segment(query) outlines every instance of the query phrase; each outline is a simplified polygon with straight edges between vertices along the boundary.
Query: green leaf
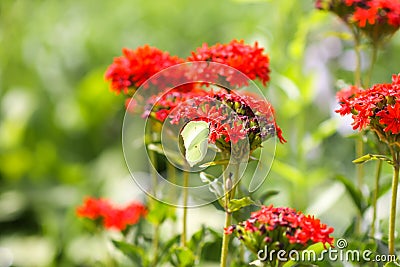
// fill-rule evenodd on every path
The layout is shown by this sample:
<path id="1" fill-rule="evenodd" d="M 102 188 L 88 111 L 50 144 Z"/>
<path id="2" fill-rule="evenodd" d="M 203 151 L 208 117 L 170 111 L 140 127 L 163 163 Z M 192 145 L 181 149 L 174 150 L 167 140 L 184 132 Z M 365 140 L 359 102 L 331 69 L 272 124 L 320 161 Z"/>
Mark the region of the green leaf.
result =
<path id="1" fill-rule="evenodd" d="M 251 262 L 248 264 L 252 266 L 263 267 L 264 265 L 264 263 L 259 260 L 255 260 Z"/>
<path id="2" fill-rule="evenodd" d="M 200 172 L 200 178 L 202 182 L 207 183 L 214 182 L 212 181 L 216 180 L 218 179 L 214 176 L 210 174 L 204 172 Z"/>
<path id="3" fill-rule="evenodd" d="M 384 267 L 399 267 L 400 265 L 400 263 L 394 262 L 389 262 L 385 264 Z"/>
<path id="4" fill-rule="evenodd" d="M 228 165 L 230 161 L 230 159 L 224 159 L 220 160 L 217 160 L 209 162 L 207 162 L 199 166 L 199 167 L 203 168 L 212 166 L 221 165 Z M 248 160 L 248 162 L 254 161 L 258 161 L 260 160 L 252 156 L 250 156 Z"/>
<path id="5" fill-rule="evenodd" d="M 152 151 L 154 151 L 162 155 L 164 155 L 164 151 L 161 144 L 149 143 L 151 144 L 148 144 L 147 148 Z"/>
<path id="6" fill-rule="evenodd" d="M 287 180 L 296 184 L 300 184 L 304 183 L 305 179 L 306 179 L 303 173 L 299 169 L 294 166 L 287 164 L 276 159 L 274 159 L 273 166 L 272 170 L 283 177 L 287 179 Z"/>
<path id="7" fill-rule="evenodd" d="M 202 250 L 200 259 L 205 261 L 212 262 L 219 262 L 221 254 L 222 236 L 221 232 L 220 231 L 216 231 L 210 227 L 206 227 L 207 231 L 204 241 L 203 249 Z"/>
<path id="8" fill-rule="evenodd" d="M 361 191 L 357 188 L 355 186 L 352 182 L 345 177 L 340 175 L 336 175 L 338 176 L 335 176 L 335 179 L 342 183 L 345 187 L 347 191 L 350 195 L 360 214 L 361 216 L 367 208 L 367 204 L 365 200 L 362 195 Z"/>
<path id="9" fill-rule="evenodd" d="M 222 199 L 217 199 L 219 200 L 216 200 L 210 203 L 214 206 L 214 207 L 216 210 L 223 211 L 224 213 L 225 209 L 223 207 L 224 202 L 223 204 Z"/>
<path id="10" fill-rule="evenodd" d="M 172 246 L 176 244 L 180 241 L 181 235 L 179 234 L 171 238 L 162 245 L 160 250 L 161 250 L 159 257 L 159 262 L 162 263 L 169 261 L 169 257 L 170 257 L 169 251 L 170 251 Z"/>
<path id="11" fill-rule="evenodd" d="M 206 154 L 208 145 L 209 126 L 207 122 L 201 121 L 191 121 L 186 124 L 181 133 L 184 142 L 184 146 L 186 150 L 185 156 L 187 161 L 191 167 L 203 160 Z"/>
<path id="12" fill-rule="evenodd" d="M 343 234 L 343 237 L 347 238 L 348 237 L 353 237 L 351 236 L 355 235 L 356 231 L 356 226 L 357 222 L 356 221 L 356 217 L 354 217 L 349 225 L 348 225 Z"/>
<path id="13" fill-rule="evenodd" d="M 148 221 L 155 225 L 158 225 L 163 223 L 166 219 L 170 218 L 174 220 L 176 216 L 175 213 L 175 209 L 174 207 L 161 202 L 153 199 L 150 199 L 149 204 L 149 212 L 146 217 Z"/>
<path id="14" fill-rule="evenodd" d="M 385 194 L 391 190 L 392 185 L 392 181 L 390 180 L 388 180 L 379 185 L 379 189 L 378 196 L 377 194 L 378 199 Z M 375 192 L 375 187 L 374 190 L 371 191 L 370 196 L 368 200 L 369 205 L 372 205 L 373 203 L 374 196 Z"/>
<path id="15" fill-rule="evenodd" d="M 148 266 L 148 264 L 147 253 L 143 247 L 134 245 L 121 241 L 112 240 L 112 242 L 117 249 L 119 250 L 131 260 L 139 266 Z"/>
<path id="16" fill-rule="evenodd" d="M 274 196 L 279 194 L 279 191 L 275 190 L 271 190 L 264 192 L 259 198 L 258 197 L 259 201 L 263 204 L 269 199 Z"/>
<path id="17" fill-rule="evenodd" d="M 220 165 L 225 165 L 229 164 L 229 159 L 225 159 L 221 160 L 218 160 L 205 163 L 199 166 L 202 168 L 213 166 Z"/>
<path id="18" fill-rule="evenodd" d="M 242 208 L 251 205 L 255 204 L 255 202 L 249 197 L 244 197 L 240 199 L 234 199 L 230 200 L 228 207 L 228 211 L 231 212 L 231 213 L 241 209 Z"/>
<path id="19" fill-rule="evenodd" d="M 195 256 L 193 253 L 189 248 L 185 247 L 181 247 L 175 246 L 170 249 L 170 261 L 173 266 L 180 267 L 190 267 L 195 265 Z"/>
<path id="20" fill-rule="evenodd" d="M 201 255 L 202 250 L 204 246 L 205 241 L 205 237 L 207 233 L 207 229 L 203 224 L 201 228 L 201 229 L 194 233 L 188 243 L 188 248 L 190 248 L 194 253 L 196 257 L 200 257 Z"/>
<path id="21" fill-rule="evenodd" d="M 393 165 L 393 161 L 388 157 L 384 155 L 368 154 L 365 155 L 352 161 L 353 163 L 358 164 L 362 164 L 370 160 L 381 160 L 386 162 L 390 164 L 391 165 Z"/>

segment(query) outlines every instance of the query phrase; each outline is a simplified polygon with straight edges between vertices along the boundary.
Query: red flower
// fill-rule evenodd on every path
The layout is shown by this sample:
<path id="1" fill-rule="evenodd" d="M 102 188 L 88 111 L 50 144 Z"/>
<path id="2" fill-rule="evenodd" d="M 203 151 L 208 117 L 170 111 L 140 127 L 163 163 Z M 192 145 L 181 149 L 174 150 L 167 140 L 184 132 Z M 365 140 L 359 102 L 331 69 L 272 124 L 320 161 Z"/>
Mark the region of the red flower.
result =
<path id="1" fill-rule="evenodd" d="M 330 235 L 333 233 L 334 229 L 321 222 L 313 216 L 307 216 L 302 213 L 290 208 L 284 207 L 278 208 L 271 206 L 262 206 L 261 210 L 252 213 L 249 219 L 236 225 L 231 226 L 224 230 L 226 234 L 230 234 L 235 233 L 243 243 L 257 253 L 258 249 L 262 249 L 266 245 L 278 244 L 279 248 L 287 251 L 292 250 L 302 250 L 313 244 L 321 242 L 325 246 L 328 244 L 332 246 L 334 239 Z"/>
<path id="2" fill-rule="evenodd" d="M 162 109 L 156 112 L 155 113 L 155 118 L 160 121 L 164 121 L 168 116 L 168 112 L 169 113 L 167 109 Z"/>
<path id="3" fill-rule="evenodd" d="M 243 40 L 240 41 L 234 40 L 227 44 L 218 44 L 211 46 L 204 44 L 196 52 L 192 52 L 192 56 L 187 59 L 190 61 L 209 61 L 224 64 L 240 71 L 247 76 L 250 80 L 260 79 L 265 86 L 269 79 L 269 57 L 263 53 L 264 49 L 259 47 L 257 42 L 252 46 L 244 44 Z M 200 68 L 196 74 L 201 81 L 203 76 L 208 81 L 210 76 L 213 81 L 217 81 L 219 77 L 225 77 L 226 81 L 235 86 L 242 86 L 247 84 L 247 80 L 242 76 L 236 74 L 232 71 L 227 73 L 227 69 L 223 67 L 219 68 L 215 67 L 210 68 L 206 63 L 204 66 L 205 71 Z"/>
<path id="4" fill-rule="evenodd" d="M 235 229 L 235 226 L 233 225 L 230 226 L 224 229 L 224 234 L 228 235 L 233 233 Z"/>
<path id="5" fill-rule="evenodd" d="M 389 141 L 393 136 L 400 133 L 400 78 L 400 74 L 398 75 L 393 75 L 391 84 L 375 84 L 370 88 L 365 90 L 361 90 L 354 87 L 343 90 L 337 94 L 338 101 L 341 107 L 336 112 L 343 116 L 347 114 L 352 114 L 353 122 L 353 129 L 357 129 L 362 130 L 367 128 L 367 127 L 376 132 L 383 142 L 391 143 Z"/>
<path id="6" fill-rule="evenodd" d="M 141 217 L 145 216 L 147 213 L 145 206 L 140 203 L 134 202 L 123 208 L 117 208 L 112 206 L 107 200 L 88 197 L 85 200 L 83 205 L 77 208 L 77 213 L 78 217 L 82 217 L 94 220 L 101 219 L 105 228 L 110 229 L 114 228 L 120 230 L 125 230 L 128 225 L 134 225 L 139 221 Z"/>
<path id="7" fill-rule="evenodd" d="M 363 2 L 363 0 L 345 0 L 345 4 L 348 6 L 353 6 L 351 5 L 357 4 Z"/>
<path id="8" fill-rule="evenodd" d="M 239 142 L 239 140 L 245 139 L 247 135 L 246 131 L 244 128 L 243 124 L 241 124 L 237 121 L 234 121 L 231 127 L 231 124 L 229 123 L 224 124 L 223 126 L 226 133 L 225 136 L 226 134 L 224 141 L 227 142 L 233 142 L 234 144 Z"/>
<path id="9" fill-rule="evenodd" d="M 359 93 L 361 89 L 355 86 L 351 86 L 343 89 L 336 94 L 336 97 L 341 106 L 340 110 L 336 110 L 336 112 L 343 116 L 351 113 L 352 107 L 351 100 Z"/>
<path id="10" fill-rule="evenodd" d="M 360 29 L 372 42 L 377 43 L 381 42 L 385 37 L 389 37 L 395 33 L 400 27 L 400 1 L 396 0 L 316 0 L 316 8 L 328 10 L 336 14 L 345 22 L 350 25 Z"/>
<path id="11" fill-rule="evenodd" d="M 375 24 L 376 19 L 377 15 L 377 9 L 374 7 L 372 7 L 368 9 L 360 8 L 356 8 L 353 18 L 356 22 L 357 20 L 360 27 L 365 27 L 367 22 L 372 25 Z"/>
<path id="12" fill-rule="evenodd" d="M 145 45 L 146 46 L 139 47 L 135 50 L 123 49 L 123 56 L 115 58 L 113 63 L 108 68 L 105 74 L 106 80 L 111 80 L 111 89 L 118 93 L 122 92 L 128 94 L 131 87 L 134 91 L 153 75 L 169 67 L 183 62 L 184 60 L 175 56 L 171 56 L 167 53 L 155 48 Z M 160 78 L 154 80 L 157 82 L 163 82 L 167 83 L 167 77 L 164 79 Z M 159 84 L 159 86 L 167 86 L 164 84 Z"/>
<path id="13" fill-rule="evenodd" d="M 178 106 L 183 104 L 187 101 L 196 97 L 207 95 L 207 92 L 194 85 L 184 85 L 184 87 L 180 87 L 164 92 L 154 95 L 148 100 L 142 118 L 150 117 L 155 119 L 163 123 L 170 113 Z M 186 89 L 190 88 L 190 90 Z"/>
<path id="14" fill-rule="evenodd" d="M 390 131 L 393 135 L 400 133 L 400 102 L 396 102 L 393 106 L 391 105 L 387 106 L 386 110 L 382 110 L 375 115 L 380 117 L 379 123 L 380 123 L 387 126 L 384 129 L 385 133 Z"/>
<path id="15" fill-rule="evenodd" d="M 104 216 L 109 213 L 112 208 L 110 203 L 107 200 L 103 199 L 97 199 L 88 197 L 84 199 L 84 203 L 82 206 L 78 207 L 76 212 L 79 217 L 85 217 L 91 219 L 97 219 Z"/>
<path id="16" fill-rule="evenodd" d="M 104 216 L 104 226 L 109 229 L 115 228 L 113 229 L 124 230 L 129 225 L 133 225 L 139 222 L 140 218 L 147 213 L 146 209 L 142 204 L 138 203 L 132 203 L 126 207 L 121 209 L 117 208 L 112 209 L 109 213 Z"/>

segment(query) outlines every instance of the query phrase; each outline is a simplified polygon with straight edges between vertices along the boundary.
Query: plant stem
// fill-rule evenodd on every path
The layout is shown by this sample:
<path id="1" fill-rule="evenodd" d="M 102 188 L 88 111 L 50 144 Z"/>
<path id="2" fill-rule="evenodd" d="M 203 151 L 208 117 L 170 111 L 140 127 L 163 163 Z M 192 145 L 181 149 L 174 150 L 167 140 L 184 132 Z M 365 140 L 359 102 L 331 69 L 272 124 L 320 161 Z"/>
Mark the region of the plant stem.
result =
<path id="1" fill-rule="evenodd" d="M 149 152 L 150 162 L 151 160 L 150 165 L 154 165 L 152 166 L 154 167 L 150 166 L 152 183 L 152 190 L 151 192 L 153 197 L 156 198 L 157 196 L 157 185 L 158 181 L 157 172 L 157 156 L 155 151 L 150 150 Z M 157 223 L 153 228 L 153 233 L 154 231 L 152 244 L 153 252 L 153 259 L 151 265 L 152 267 L 156 267 L 157 265 L 158 257 L 159 241 L 159 237 L 160 225 Z M 151 199 L 151 197 L 149 197 L 150 201 L 158 201 L 155 199 Z"/>
<path id="2" fill-rule="evenodd" d="M 160 224 L 158 224 L 154 226 L 154 233 L 152 245 L 153 249 L 153 258 L 151 266 L 154 267 L 158 266 L 157 265 L 158 258 L 159 240 L 160 228 Z"/>
<path id="3" fill-rule="evenodd" d="M 373 237 L 375 236 L 376 226 L 375 228 L 377 213 L 377 205 L 379 190 L 379 183 L 382 164 L 382 161 L 378 161 L 378 163 L 375 175 L 375 184 L 373 202 L 373 215 L 371 231 L 371 236 Z M 377 58 L 378 54 L 379 46 L 380 45 L 374 42 L 373 45 L 372 52 L 372 56 L 367 76 L 366 76 L 364 84 L 364 88 L 369 88 L 372 75 Z"/>
<path id="4" fill-rule="evenodd" d="M 397 195 L 399 179 L 399 168 L 400 164 L 399 159 L 399 152 L 395 152 L 392 147 L 391 150 L 393 158 L 393 174 L 392 187 L 391 206 L 390 210 L 389 227 L 389 242 L 388 246 L 389 252 L 390 255 L 394 255 L 395 251 L 395 232 L 396 220 L 396 216 L 397 206 L 396 208 L 397 200 Z"/>
<path id="5" fill-rule="evenodd" d="M 189 176 L 189 172 L 185 171 L 183 173 L 183 210 L 182 225 L 183 229 L 182 230 L 181 240 L 181 244 L 184 248 L 186 246 L 187 226 L 187 214 L 188 194 L 188 188 Z"/>
<path id="6" fill-rule="evenodd" d="M 377 215 L 377 206 L 379 190 L 379 183 L 381 172 L 382 165 L 382 161 L 380 160 L 378 160 L 375 175 L 375 185 L 373 201 L 373 214 L 371 230 L 371 236 L 374 237 L 375 235 L 375 227 Z"/>
<path id="7" fill-rule="evenodd" d="M 157 171 L 157 155 L 155 151 L 153 150 L 148 149 L 149 153 L 150 164 L 151 180 L 151 192 L 153 197 L 156 198 L 157 196 L 158 172 Z M 160 224 L 157 223 L 153 228 L 153 241 L 152 239 L 153 258 L 151 264 L 153 267 L 157 266 L 158 257 L 160 228 Z M 149 143 L 153 143 L 156 141 L 153 135 L 152 134 L 154 131 L 154 127 L 155 127 L 154 123 L 151 121 L 147 124 L 148 129 L 146 129 L 146 135 L 150 135 L 146 139 Z M 150 197 L 148 201 L 157 201 L 157 200 Z"/>
<path id="8" fill-rule="evenodd" d="M 368 71 L 368 75 L 366 77 L 364 87 L 367 88 L 370 86 L 370 83 L 374 67 L 377 60 L 378 53 L 379 47 L 378 45 L 374 44 L 373 47 L 372 52 L 372 56 L 369 69 Z"/>
<path id="9" fill-rule="evenodd" d="M 221 262 L 220 267 L 226 267 L 227 265 L 228 252 L 229 238 L 230 237 L 229 235 L 224 233 L 222 242 L 221 257 Z M 227 210 L 225 213 L 225 218 L 224 229 L 230 226 L 231 224 L 231 215 Z"/>
<path id="10" fill-rule="evenodd" d="M 354 81 L 356 86 L 359 87 L 362 85 L 361 76 L 361 57 L 360 40 L 360 36 L 356 29 L 352 28 L 352 30 L 354 41 L 354 48 L 356 59 L 356 67 L 354 73 Z"/>
<path id="11" fill-rule="evenodd" d="M 360 44 L 361 38 L 359 33 L 355 27 L 349 26 L 352 32 L 354 41 L 354 48 L 356 59 L 356 66 L 354 72 L 354 82 L 356 87 L 362 87 L 361 72 L 361 49 Z M 356 169 L 357 187 L 362 189 L 364 183 L 363 179 L 364 175 L 364 169 L 363 164 L 357 164 Z M 355 144 L 355 150 L 356 158 L 360 158 L 364 155 L 363 138 L 363 133 L 361 133 Z M 360 233 L 361 227 L 362 214 L 358 214 L 356 223 L 355 228 L 357 233 Z"/>
<path id="12" fill-rule="evenodd" d="M 364 174 L 364 169 L 363 164 L 357 164 L 356 168 L 357 186 L 361 191 L 362 193 L 362 188 L 364 184 L 364 178 L 363 180 Z M 364 154 L 364 150 L 363 137 L 364 133 L 362 131 L 359 135 L 359 138 L 356 139 L 355 150 L 356 148 L 356 158 L 361 158 Z M 356 226 L 356 232 L 360 234 L 361 228 L 362 214 L 358 214 L 358 216 Z"/>
<path id="13" fill-rule="evenodd" d="M 166 161 L 167 167 L 167 178 L 170 183 L 174 185 L 178 184 L 177 183 L 176 170 L 174 166 L 168 160 Z M 176 187 L 174 186 L 171 190 L 169 194 L 169 196 L 171 199 L 171 200 L 176 197 L 177 192 L 176 191 Z"/>
<path id="14" fill-rule="evenodd" d="M 225 199 L 224 203 L 225 213 L 225 218 L 224 229 L 229 227 L 231 224 L 232 216 L 228 209 L 230 201 L 234 195 L 235 193 L 234 191 L 236 187 L 236 183 L 232 188 L 232 181 L 230 177 L 226 173 L 227 165 L 223 165 L 223 171 L 224 193 Z M 227 267 L 228 252 L 230 235 L 224 233 L 223 236 L 221 252 L 221 258 L 220 267 Z M 235 176 L 233 180 L 235 184 L 238 180 L 238 170 L 239 170 L 238 166 L 235 166 Z"/>
<path id="15" fill-rule="evenodd" d="M 155 151 L 150 150 L 149 153 L 150 161 L 150 165 L 154 165 L 152 166 L 150 166 L 151 172 L 151 180 L 152 182 L 151 184 L 152 190 L 151 192 L 154 198 L 155 197 L 157 196 L 157 189 L 156 189 L 158 181 L 157 172 L 157 156 Z"/>

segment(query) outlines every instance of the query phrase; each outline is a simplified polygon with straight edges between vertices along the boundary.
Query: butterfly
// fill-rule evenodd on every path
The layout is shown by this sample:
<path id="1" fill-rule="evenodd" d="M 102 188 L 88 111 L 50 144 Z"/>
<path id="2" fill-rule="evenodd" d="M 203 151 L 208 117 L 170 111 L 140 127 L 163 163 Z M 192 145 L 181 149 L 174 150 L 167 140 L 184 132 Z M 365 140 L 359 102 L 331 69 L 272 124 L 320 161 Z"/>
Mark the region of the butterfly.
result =
<path id="1" fill-rule="evenodd" d="M 207 122 L 201 121 L 190 121 L 185 125 L 183 129 L 180 133 L 183 139 L 185 150 L 186 150 L 185 155 L 186 160 L 191 167 L 192 167 L 203 160 L 207 153 L 208 141 L 209 131 L 210 133 L 209 125 Z"/>

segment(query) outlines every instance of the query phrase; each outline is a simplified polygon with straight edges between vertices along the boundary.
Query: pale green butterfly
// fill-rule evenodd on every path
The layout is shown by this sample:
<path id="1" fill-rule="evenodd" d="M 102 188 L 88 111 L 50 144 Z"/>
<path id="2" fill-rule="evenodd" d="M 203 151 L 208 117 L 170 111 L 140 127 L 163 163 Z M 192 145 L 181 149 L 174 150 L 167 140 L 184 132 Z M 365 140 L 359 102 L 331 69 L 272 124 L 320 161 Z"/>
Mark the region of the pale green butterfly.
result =
<path id="1" fill-rule="evenodd" d="M 208 145 L 209 127 L 209 123 L 202 121 L 191 121 L 186 124 L 182 131 L 180 133 L 183 139 L 184 145 L 186 151 L 185 156 L 186 160 L 189 164 L 192 167 L 203 160 L 206 154 Z"/>

